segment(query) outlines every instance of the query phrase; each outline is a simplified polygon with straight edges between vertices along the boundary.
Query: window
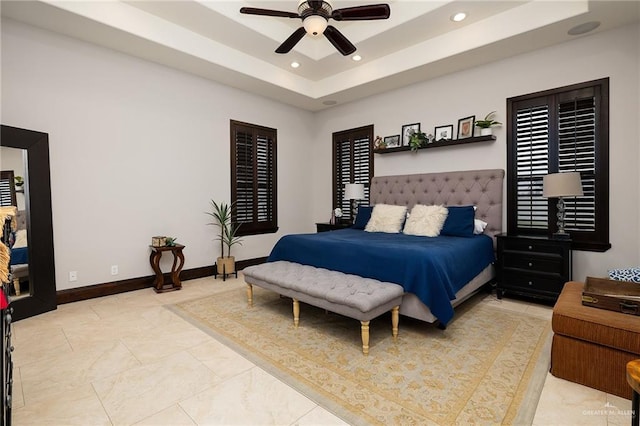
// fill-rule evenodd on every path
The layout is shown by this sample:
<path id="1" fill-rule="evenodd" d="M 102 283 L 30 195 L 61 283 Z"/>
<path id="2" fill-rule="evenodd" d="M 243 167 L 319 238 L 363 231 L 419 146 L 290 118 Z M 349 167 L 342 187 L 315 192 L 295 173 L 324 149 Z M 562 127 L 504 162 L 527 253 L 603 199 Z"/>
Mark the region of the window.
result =
<path id="1" fill-rule="evenodd" d="M 547 235 L 557 230 L 557 216 L 556 199 L 547 199 L 542 196 L 542 177 L 551 173 L 580 171 L 584 196 L 565 199 L 565 228 L 571 235 L 574 249 L 604 251 L 611 247 L 609 240 L 609 133 L 608 129 L 609 97 L 609 79 L 602 79 L 508 99 L 507 164 L 508 173 L 507 188 L 507 228 L 510 233 Z"/>
<path id="2" fill-rule="evenodd" d="M 343 213 L 342 219 L 353 221 L 354 217 L 351 211 L 351 200 L 344 198 L 344 189 L 346 183 L 364 183 L 364 190 L 365 200 L 356 200 L 357 205 L 368 204 L 371 179 L 373 175 L 373 154 L 372 150 L 373 132 L 373 124 L 359 128 L 333 133 L 333 208 L 340 207 Z"/>
<path id="3" fill-rule="evenodd" d="M 278 228 L 277 223 L 276 160 L 277 130 L 269 128 L 231 120 L 231 186 L 232 200 L 234 204 L 233 223 L 241 223 L 237 235 L 249 235 L 276 232 Z"/>

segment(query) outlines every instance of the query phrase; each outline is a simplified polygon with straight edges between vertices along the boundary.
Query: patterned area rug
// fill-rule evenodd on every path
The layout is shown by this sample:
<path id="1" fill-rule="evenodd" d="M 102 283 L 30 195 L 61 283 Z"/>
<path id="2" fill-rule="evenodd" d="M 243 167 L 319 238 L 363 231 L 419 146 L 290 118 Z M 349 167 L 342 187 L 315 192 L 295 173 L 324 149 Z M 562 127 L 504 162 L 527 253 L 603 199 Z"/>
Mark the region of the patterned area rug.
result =
<path id="1" fill-rule="evenodd" d="M 254 308 L 248 308 L 245 290 L 236 289 L 201 299 L 180 303 L 169 308 L 349 423 L 355 425 L 390 425 L 531 424 L 549 365 L 550 322 L 536 317 L 495 307 L 482 301 L 483 295 L 476 296 L 458 308 L 454 319 L 444 331 L 422 322 L 401 317 L 398 342 L 393 342 L 389 314 L 371 321 L 370 355 L 361 354 L 360 322 L 302 304 L 299 329 L 293 328 L 291 300 L 254 286 Z"/>

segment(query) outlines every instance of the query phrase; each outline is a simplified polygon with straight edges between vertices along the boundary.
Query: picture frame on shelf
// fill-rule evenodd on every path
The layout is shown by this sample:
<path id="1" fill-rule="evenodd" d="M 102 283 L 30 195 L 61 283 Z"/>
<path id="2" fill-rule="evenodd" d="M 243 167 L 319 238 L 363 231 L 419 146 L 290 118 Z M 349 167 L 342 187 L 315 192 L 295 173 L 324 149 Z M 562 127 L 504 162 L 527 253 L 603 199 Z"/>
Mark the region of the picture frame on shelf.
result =
<path id="1" fill-rule="evenodd" d="M 400 143 L 401 139 L 401 135 L 394 135 L 390 136 L 385 136 L 384 139 L 384 143 L 386 148 L 392 148 L 401 146 Z"/>
<path id="2" fill-rule="evenodd" d="M 457 139 L 464 139 L 468 138 L 473 137 L 474 131 L 475 115 L 467 117 L 458 120 L 458 126 Z"/>
<path id="3" fill-rule="evenodd" d="M 417 133 L 420 132 L 420 123 L 416 123 L 412 124 L 407 124 L 402 126 L 402 146 L 409 146 L 410 138 L 413 133 Z"/>
<path id="4" fill-rule="evenodd" d="M 452 140 L 453 132 L 453 125 L 446 125 L 442 126 L 439 126 L 435 127 L 434 134 L 434 142 L 438 142 L 443 141 Z"/>

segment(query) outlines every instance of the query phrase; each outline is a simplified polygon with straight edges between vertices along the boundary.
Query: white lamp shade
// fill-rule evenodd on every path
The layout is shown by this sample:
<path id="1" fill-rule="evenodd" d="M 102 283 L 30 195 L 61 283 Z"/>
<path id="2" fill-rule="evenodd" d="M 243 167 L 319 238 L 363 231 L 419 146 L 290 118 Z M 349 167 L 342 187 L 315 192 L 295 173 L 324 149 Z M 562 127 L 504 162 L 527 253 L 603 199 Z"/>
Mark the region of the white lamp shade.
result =
<path id="1" fill-rule="evenodd" d="M 357 200 L 364 199 L 364 184 L 348 183 L 350 184 L 345 184 L 345 193 L 344 198 L 351 200 Z"/>
<path id="2" fill-rule="evenodd" d="M 327 27 L 328 23 L 326 19 L 321 16 L 317 15 L 311 15 L 303 20 L 303 26 L 308 34 L 316 36 L 324 33 L 324 32 Z"/>
<path id="3" fill-rule="evenodd" d="M 583 192 L 580 174 L 579 172 L 568 172 L 564 173 L 549 174 L 543 177 L 543 196 L 547 198 L 582 196 Z"/>

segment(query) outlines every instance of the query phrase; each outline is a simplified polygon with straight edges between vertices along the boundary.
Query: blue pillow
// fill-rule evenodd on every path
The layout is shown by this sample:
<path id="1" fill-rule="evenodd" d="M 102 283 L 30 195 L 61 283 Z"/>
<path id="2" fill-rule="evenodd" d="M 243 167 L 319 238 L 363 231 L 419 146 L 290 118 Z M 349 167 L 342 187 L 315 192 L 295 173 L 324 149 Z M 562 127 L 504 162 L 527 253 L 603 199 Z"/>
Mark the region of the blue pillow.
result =
<path id="1" fill-rule="evenodd" d="M 475 211 L 473 206 L 448 206 L 448 214 L 440 234 L 442 235 L 466 237 L 473 237 L 474 225 Z"/>
<path id="2" fill-rule="evenodd" d="M 355 229 L 360 229 L 364 230 L 367 224 L 371 217 L 373 206 L 358 206 L 357 215 L 353 227 Z"/>

